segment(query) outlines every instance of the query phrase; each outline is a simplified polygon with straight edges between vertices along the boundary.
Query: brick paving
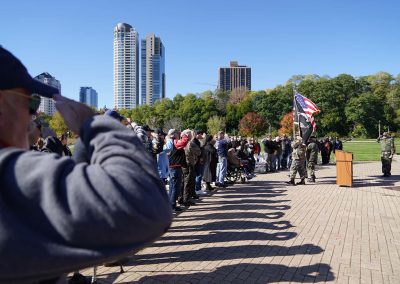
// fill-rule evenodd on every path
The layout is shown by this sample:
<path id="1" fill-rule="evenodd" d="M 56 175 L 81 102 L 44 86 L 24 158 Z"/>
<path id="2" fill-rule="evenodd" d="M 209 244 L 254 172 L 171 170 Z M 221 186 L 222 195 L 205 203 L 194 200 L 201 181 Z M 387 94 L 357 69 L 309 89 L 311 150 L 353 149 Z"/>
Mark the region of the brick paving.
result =
<path id="1" fill-rule="evenodd" d="M 335 184 L 336 172 L 335 165 L 317 167 L 317 183 L 293 187 L 286 186 L 283 182 L 287 180 L 287 172 L 268 174 L 260 174 L 248 184 L 239 184 L 216 192 L 203 198 L 201 202 L 176 216 L 170 230 L 157 242 L 133 256 L 128 265 L 124 266 L 125 273 L 119 274 L 119 267 L 98 267 L 98 283 L 105 283 L 303 283 L 322 282 L 353 283 L 400 283 L 400 174 L 400 162 L 393 161 L 391 178 L 381 178 L 380 162 L 354 164 L 354 184 L 353 188 L 339 187 Z M 89 276 L 93 270 L 87 269 L 83 273 Z"/>

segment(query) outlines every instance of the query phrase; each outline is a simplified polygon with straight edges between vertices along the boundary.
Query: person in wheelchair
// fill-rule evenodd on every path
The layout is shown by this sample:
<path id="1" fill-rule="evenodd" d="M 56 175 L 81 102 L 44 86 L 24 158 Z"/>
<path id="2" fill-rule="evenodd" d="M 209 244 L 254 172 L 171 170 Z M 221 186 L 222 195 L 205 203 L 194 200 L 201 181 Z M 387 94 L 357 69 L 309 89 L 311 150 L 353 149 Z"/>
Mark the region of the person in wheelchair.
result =
<path id="1" fill-rule="evenodd" d="M 246 174 L 252 177 L 255 177 L 254 171 L 255 169 L 255 162 L 254 157 L 253 157 L 247 141 L 246 140 L 242 140 L 240 146 L 237 151 L 237 155 L 246 170 Z"/>
<path id="2" fill-rule="evenodd" d="M 249 169 L 249 161 L 245 159 L 243 160 L 239 159 L 238 154 L 235 148 L 231 147 L 230 147 L 228 151 L 228 157 L 227 155 L 228 165 L 228 173 L 230 174 L 233 172 L 237 171 L 237 169 L 242 170 L 245 175 L 245 176 L 248 180 L 252 178 L 253 177 L 250 172 Z"/>

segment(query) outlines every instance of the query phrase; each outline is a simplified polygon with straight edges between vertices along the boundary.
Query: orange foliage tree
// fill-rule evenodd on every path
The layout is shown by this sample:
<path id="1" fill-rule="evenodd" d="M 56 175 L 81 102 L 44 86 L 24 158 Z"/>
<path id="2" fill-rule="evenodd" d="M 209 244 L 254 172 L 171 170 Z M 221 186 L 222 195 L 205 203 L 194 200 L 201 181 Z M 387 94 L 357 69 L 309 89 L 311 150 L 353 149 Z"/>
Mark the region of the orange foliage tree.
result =
<path id="1" fill-rule="evenodd" d="M 279 135 L 285 135 L 283 134 L 290 135 L 291 135 L 293 131 L 293 113 L 292 111 L 283 116 L 283 117 L 280 122 L 280 124 L 281 128 L 278 131 Z"/>
<path id="2" fill-rule="evenodd" d="M 267 123 L 264 117 L 258 114 L 253 112 L 249 112 L 240 120 L 239 125 L 239 131 L 241 135 L 246 136 L 259 136 L 263 135 L 266 131 L 267 125 Z"/>

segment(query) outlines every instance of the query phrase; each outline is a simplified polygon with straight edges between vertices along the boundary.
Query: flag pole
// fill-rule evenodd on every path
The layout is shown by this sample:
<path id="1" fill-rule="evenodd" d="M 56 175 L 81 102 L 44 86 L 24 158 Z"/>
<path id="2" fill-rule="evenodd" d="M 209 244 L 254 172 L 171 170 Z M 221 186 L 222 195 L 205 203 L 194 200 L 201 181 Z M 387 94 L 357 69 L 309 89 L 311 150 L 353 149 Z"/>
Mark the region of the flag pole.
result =
<path id="1" fill-rule="evenodd" d="M 295 94 L 297 93 L 295 84 L 293 87 L 293 108 L 295 113 L 293 116 L 293 140 L 295 140 L 296 134 L 296 127 L 294 121 L 295 115 L 297 116 L 297 123 L 299 124 L 298 127 L 299 132 L 299 136 L 301 136 L 301 132 L 299 119 L 299 115 L 297 110 L 296 103 Z"/>
<path id="2" fill-rule="evenodd" d="M 296 136 L 295 133 L 295 115 L 297 115 L 295 104 L 295 97 L 293 93 L 293 111 L 292 109 L 293 113 L 293 134 L 292 139 L 294 140 Z"/>

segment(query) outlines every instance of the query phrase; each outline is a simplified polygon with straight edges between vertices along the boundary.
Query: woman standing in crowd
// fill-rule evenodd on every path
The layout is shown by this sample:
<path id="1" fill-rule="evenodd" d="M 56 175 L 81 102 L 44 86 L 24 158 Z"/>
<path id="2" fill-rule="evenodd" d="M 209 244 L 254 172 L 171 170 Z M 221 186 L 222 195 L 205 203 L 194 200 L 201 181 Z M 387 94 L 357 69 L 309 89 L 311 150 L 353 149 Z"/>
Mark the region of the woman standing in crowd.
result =
<path id="1" fill-rule="evenodd" d="M 211 182 L 215 182 L 216 180 L 216 169 L 218 161 L 218 157 L 216 152 L 216 148 L 214 147 L 215 141 L 211 135 L 207 135 L 206 142 L 204 148 L 205 155 L 204 168 L 203 179 L 206 183 L 206 190 L 210 191 L 214 189 L 211 185 Z"/>

